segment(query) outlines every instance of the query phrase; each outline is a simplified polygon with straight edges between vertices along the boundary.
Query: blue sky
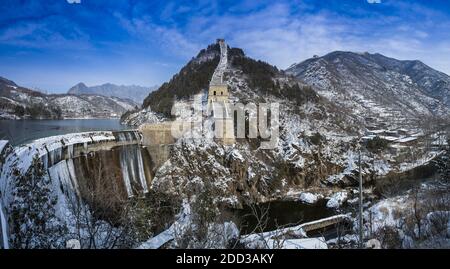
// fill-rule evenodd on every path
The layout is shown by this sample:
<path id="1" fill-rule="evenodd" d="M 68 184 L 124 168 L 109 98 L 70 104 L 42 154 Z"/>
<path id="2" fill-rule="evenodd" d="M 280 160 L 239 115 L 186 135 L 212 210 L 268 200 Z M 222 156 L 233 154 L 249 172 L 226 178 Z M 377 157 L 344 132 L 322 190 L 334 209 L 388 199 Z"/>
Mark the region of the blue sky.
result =
<path id="1" fill-rule="evenodd" d="M 200 50 L 219 37 L 224 37 L 231 46 L 243 48 L 250 57 L 265 60 L 282 68 L 316 55 L 322 55 L 335 50 L 377 52 L 401 59 L 418 59 L 439 70 L 450 74 L 450 1 L 442 0 L 405 1 L 397 0 L 327 0 L 269 1 L 150 1 L 128 0 L 0 0 L 0 75 L 16 81 L 20 85 L 55 92 L 64 92 L 71 86 L 81 81 L 91 85 L 109 82 L 120 84 L 135 84 L 148 86 L 165 82 Z"/>

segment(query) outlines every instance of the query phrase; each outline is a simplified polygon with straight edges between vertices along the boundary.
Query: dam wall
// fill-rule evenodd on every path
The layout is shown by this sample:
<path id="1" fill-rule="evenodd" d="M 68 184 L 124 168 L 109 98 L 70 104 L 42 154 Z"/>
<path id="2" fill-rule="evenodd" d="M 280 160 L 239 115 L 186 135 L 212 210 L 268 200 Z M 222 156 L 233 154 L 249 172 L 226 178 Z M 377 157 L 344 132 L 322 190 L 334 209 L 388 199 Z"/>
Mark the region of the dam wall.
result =
<path id="1" fill-rule="evenodd" d="M 137 130 L 129 130 L 113 132 L 91 132 L 70 134 L 43 138 L 22 146 L 11 147 L 7 141 L 1 141 L 0 158 L 0 224 L 1 228 L 0 241 L 2 249 L 7 247 L 9 234 L 16 227 L 11 227 L 12 220 L 10 218 L 12 210 L 19 205 L 14 193 L 18 188 L 23 187 L 21 178 L 28 177 L 27 173 L 38 160 L 44 172 L 44 182 L 49 182 L 47 186 L 52 196 L 56 198 L 55 210 L 59 219 L 70 222 L 74 205 L 79 205 L 81 201 L 89 201 L 89 196 L 93 193 L 101 193 L 112 200 L 123 201 L 131 197 L 138 197 L 148 193 L 155 169 L 148 150 L 141 145 L 143 135 Z"/>
<path id="2" fill-rule="evenodd" d="M 141 144 L 147 151 L 151 159 L 151 162 L 154 169 L 152 172 L 153 177 L 156 171 L 163 163 L 169 159 L 173 145 L 176 141 L 172 134 L 172 122 L 161 122 L 163 123 L 144 124 L 139 127 L 139 132 L 142 136 Z"/>

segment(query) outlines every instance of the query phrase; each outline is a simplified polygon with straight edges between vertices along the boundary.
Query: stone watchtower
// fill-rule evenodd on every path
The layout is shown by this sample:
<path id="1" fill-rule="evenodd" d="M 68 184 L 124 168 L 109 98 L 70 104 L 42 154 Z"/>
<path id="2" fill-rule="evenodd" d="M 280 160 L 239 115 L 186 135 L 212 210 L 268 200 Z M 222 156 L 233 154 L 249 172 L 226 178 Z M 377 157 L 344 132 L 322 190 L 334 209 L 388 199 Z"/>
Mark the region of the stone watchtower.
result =
<path id="1" fill-rule="evenodd" d="M 213 102 L 228 102 L 229 99 L 228 98 L 229 96 L 228 89 L 227 85 L 220 84 L 216 85 L 214 84 L 210 84 L 208 94 L 208 103 Z"/>

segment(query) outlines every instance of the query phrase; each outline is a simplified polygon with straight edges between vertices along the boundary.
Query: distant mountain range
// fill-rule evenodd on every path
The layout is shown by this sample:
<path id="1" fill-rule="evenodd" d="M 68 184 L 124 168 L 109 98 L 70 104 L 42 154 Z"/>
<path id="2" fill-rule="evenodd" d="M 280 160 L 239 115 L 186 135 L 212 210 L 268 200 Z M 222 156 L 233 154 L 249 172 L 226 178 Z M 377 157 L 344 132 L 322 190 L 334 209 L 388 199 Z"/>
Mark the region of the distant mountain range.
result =
<path id="1" fill-rule="evenodd" d="M 447 115 L 450 111 L 450 80 L 449 76 L 432 68 L 417 60 L 410 60 L 404 61 L 391 58 L 378 54 L 346 52 L 342 51 L 336 51 L 321 57 L 316 56 L 288 68 L 286 72 L 314 87 L 318 93 L 342 107 L 350 108 L 358 115 L 369 116 L 373 118 L 388 117 L 399 120 L 421 116 L 438 116 Z"/>
<path id="2" fill-rule="evenodd" d="M 81 95 L 67 94 L 51 94 L 49 95 L 22 87 L 10 80 L 0 77 L 0 119 L 24 119 L 28 118 L 39 119 L 85 118 L 117 118 L 127 111 L 135 108 L 138 104 L 128 99 L 123 99 L 116 97 L 110 97 L 99 95 L 85 94 Z"/>
<path id="3" fill-rule="evenodd" d="M 152 91 L 158 88 L 158 86 L 146 87 L 139 86 L 133 85 L 117 85 L 109 83 L 104 84 L 95 86 L 87 86 L 81 82 L 69 89 L 68 93 L 77 95 L 84 94 L 90 94 L 106 96 L 111 97 L 118 97 L 124 99 L 128 99 L 132 100 L 136 103 L 141 104 L 146 96 Z"/>

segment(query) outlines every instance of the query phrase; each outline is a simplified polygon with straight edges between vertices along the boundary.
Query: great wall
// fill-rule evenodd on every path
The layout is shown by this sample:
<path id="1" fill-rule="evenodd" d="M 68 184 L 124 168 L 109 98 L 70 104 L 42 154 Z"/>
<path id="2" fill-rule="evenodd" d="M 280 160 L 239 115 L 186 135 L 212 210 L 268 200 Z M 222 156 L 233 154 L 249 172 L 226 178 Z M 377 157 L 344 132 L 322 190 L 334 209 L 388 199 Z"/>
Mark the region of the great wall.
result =
<path id="1" fill-rule="evenodd" d="M 229 145 L 235 142 L 233 119 L 229 107 L 230 104 L 228 86 L 224 78 L 228 63 L 228 51 L 226 43 L 223 39 L 218 39 L 217 43 L 220 47 L 220 60 L 211 78 L 208 90 L 206 107 L 202 108 L 208 112 L 201 121 L 205 121 L 208 118 L 212 118 L 214 122 L 214 131 L 216 141 Z M 177 122 L 166 121 L 161 123 L 151 123 L 140 125 L 139 130 L 143 137 L 143 145 L 147 147 L 151 147 L 159 152 L 163 156 L 167 156 L 170 150 L 170 145 L 174 143 L 176 139 L 172 136 L 172 127 L 176 129 Z"/>

